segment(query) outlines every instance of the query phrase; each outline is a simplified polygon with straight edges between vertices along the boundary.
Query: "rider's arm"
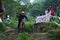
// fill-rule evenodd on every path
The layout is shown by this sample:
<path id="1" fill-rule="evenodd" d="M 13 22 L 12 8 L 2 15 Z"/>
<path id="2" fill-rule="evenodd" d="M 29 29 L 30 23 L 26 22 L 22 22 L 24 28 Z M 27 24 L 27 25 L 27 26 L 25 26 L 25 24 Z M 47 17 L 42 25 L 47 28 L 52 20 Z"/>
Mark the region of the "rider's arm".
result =
<path id="1" fill-rule="evenodd" d="M 25 17 L 28 22 L 28 19 L 25 15 Z"/>

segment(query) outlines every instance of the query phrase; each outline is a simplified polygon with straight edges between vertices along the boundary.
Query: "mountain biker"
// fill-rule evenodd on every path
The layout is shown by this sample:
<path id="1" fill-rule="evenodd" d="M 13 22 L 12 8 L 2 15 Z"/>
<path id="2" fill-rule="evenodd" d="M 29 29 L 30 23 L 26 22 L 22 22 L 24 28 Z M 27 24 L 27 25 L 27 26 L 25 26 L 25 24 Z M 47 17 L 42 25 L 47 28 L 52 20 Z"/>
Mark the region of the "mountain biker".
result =
<path id="1" fill-rule="evenodd" d="M 19 32 L 24 30 L 24 24 L 23 20 L 25 17 L 28 22 L 28 19 L 23 10 L 22 12 L 18 17 L 18 33 L 21 33 Z"/>

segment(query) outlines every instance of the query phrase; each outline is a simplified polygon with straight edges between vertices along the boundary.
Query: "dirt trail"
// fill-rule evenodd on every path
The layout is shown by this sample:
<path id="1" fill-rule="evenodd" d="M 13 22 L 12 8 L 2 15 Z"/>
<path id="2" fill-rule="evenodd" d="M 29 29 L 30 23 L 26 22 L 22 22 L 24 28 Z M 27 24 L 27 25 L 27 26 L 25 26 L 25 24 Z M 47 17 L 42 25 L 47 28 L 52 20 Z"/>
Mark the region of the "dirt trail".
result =
<path id="1" fill-rule="evenodd" d="M 15 28 L 7 27 L 6 26 L 4 33 L 4 35 L 8 37 L 9 39 L 14 40 L 14 39 L 17 35 L 16 29 Z"/>
<path id="2" fill-rule="evenodd" d="M 12 40 L 14 40 L 15 37 L 18 36 L 17 31 L 16 33 L 16 29 L 9 27 L 7 27 L 4 33 L 4 34 Z M 45 33 L 33 33 L 29 34 L 29 35 L 37 39 L 38 40 L 48 40 L 48 35 Z"/>
<path id="3" fill-rule="evenodd" d="M 49 40 L 47 33 L 36 33 L 32 34 L 29 34 L 38 40 Z"/>

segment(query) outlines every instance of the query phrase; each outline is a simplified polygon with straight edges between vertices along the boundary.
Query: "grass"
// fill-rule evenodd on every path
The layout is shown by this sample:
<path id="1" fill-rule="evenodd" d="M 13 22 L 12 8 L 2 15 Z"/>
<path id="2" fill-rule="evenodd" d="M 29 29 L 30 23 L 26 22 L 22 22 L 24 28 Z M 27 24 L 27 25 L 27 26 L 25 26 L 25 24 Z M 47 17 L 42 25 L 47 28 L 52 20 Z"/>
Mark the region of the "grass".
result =
<path id="1" fill-rule="evenodd" d="M 14 39 L 12 39 L 5 35 L 1 33 L 0 34 L 0 40 L 37 40 L 35 38 L 28 35 L 28 33 L 24 32 L 25 33 L 20 33 L 20 34 L 14 37 L 12 38 Z"/>
<path id="2" fill-rule="evenodd" d="M 16 38 L 15 40 L 37 40 L 35 38 L 28 35 L 28 33 L 24 33 L 26 32 L 22 33 L 17 37 Z"/>
<path id="3" fill-rule="evenodd" d="M 0 31 L 4 31 L 5 27 L 5 24 L 4 23 L 0 23 Z"/>

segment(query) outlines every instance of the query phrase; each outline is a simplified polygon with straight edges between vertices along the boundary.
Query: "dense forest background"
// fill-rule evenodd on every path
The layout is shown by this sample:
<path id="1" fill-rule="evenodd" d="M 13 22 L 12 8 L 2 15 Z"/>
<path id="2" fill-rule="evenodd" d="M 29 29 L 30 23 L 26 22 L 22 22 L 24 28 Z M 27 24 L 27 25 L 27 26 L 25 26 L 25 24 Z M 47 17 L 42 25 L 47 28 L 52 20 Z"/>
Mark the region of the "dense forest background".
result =
<path id="1" fill-rule="evenodd" d="M 54 10 L 56 11 L 56 7 L 59 6 L 60 6 L 60 1 L 58 0 L 36 0 L 32 3 L 30 3 L 30 0 L 16 0 L 18 1 L 12 0 L 5 0 L 7 1 L 3 0 L 2 0 L 6 10 L 6 14 L 8 14 L 12 16 L 14 15 L 15 18 L 16 14 L 20 13 L 22 10 L 26 12 L 26 14 L 30 16 L 30 17 L 34 16 L 35 17 L 39 15 L 40 13 L 41 15 L 43 11 L 44 14 L 44 10 L 51 5 Z M 22 1 L 23 1 L 25 5 L 21 5 Z"/>

